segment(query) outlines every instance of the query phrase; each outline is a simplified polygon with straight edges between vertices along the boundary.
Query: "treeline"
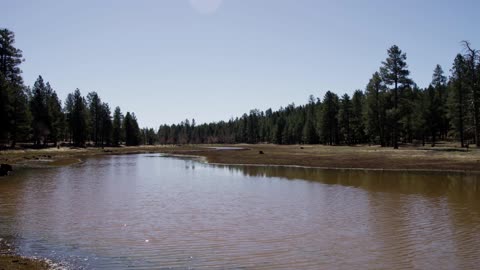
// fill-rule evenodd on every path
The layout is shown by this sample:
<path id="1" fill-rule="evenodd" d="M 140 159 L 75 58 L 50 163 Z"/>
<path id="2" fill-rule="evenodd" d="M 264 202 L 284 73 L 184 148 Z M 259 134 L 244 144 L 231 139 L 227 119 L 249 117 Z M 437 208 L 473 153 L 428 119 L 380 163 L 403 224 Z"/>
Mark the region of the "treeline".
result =
<path id="1" fill-rule="evenodd" d="M 109 105 L 101 100 L 97 92 L 89 92 L 85 98 L 77 89 L 67 97 L 63 104 L 50 84 L 40 76 L 32 87 L 26 87 L 21 76 L 22 51 L 14 47 L 14 33 L 5 28 L 0 30 L 0 143 L 15 146 L 17 142 L 31 142 L 35 145 L 42 146 L 67 142 L 79 146 L 90 144 L 100 146 L 151 144 L 251 143 L 351 145 L 368 143 L 397 148 L 400 143 L 430 144 L 434 147 L 438 140 L 458 141 L 462 148 L 473 143 L 480 147 L 480 52 L 472 48 L 470 43 L 462 41 L 463 51 L 455 56 L 448 79 L 440 65 L 435 66 L 430 86 L 419 88 L 410 77 L 406 55 L 396 46 L 389 47 L 387 54 L 378 71 L 373 74 L 364 90 L 356 90 L 351 97 L 347 94 L 340 96 L 328 90 L 321 99 L 310 96 L 308 103 L 300 106 L 291 104 L 276 111 L 269 109 L 265 111 L 253 110 L 248 114 L 226 121 L 197 125 L 194 120 L 186 120 L 178 124 L 160 126 L 158 130 L 150 128 L 140 129 L 135 114 L 128 112 L 124 116 L 118 106 L 114 109 L 113 116 Z"/>
<path id="2" fill-rule="evenodd" d="M 40 76 L 38 78 L 32 87 L 25 86 L 19 65 L 23 62 L 22 51 L 14 47 L 15 39 L 14 33 L 6 29 L 0 29 L 0 144 L 9 144 L 12 148 L 19 142 L 31 142 L 36 146 L 46 146 L 50 144 L 67 143 L 78 146 L 84 146 L 90 143 L 96 146 L 116 146 L 122 143 L 129 145 L 137 145 L 141 143 L 141 132 L 134 113 L 127 112 L 125 117 L 117 106 L 112 114 L 109 104 L 103 102 L 96 92 L 89 92 L 85 98 L 78 89 L 68 95 L 63 105 L 52 86 Z"/>
<path id="3" fill-rule="evenodd" d="M 350 145 L 366 143 L 397 148 L 402 143 L 430 144 L 434 147 L 438 140 L 457 140 L 462 147 L 472 144 L 480 145 L 480 65 L 479 52 L 471 47 L 470 43 L 463 41 L 463 53 L 455 56 L 448 79 L 439 65 L 434 68 L 431 84 L 426 88 L 419 88 L 409 76 L 406 54 L 396 46 L 389 48 L 387 57 L 377 72 L 373 74 L 364 90 L 355 90 L 351 98 L 347 93 L 341 96 L 329 91 L 321 99 L 310 96 L 308 104 L 300 106 L 290 105 L 277 111 L 270 109 L 265 111 L 253 110 L 239 118 L 209 124 L 195 125 L 195 121 L 186 120 L 179 124 L 160 126 L 157 133 L 157 142 L 161 144 L 214 143 L 258 143 L 263 142 L 281 144 L 307 144 Z M 154 138 L 153 129 L 148 133 L 144 130 L 144 139 L 148 135 Z"/>

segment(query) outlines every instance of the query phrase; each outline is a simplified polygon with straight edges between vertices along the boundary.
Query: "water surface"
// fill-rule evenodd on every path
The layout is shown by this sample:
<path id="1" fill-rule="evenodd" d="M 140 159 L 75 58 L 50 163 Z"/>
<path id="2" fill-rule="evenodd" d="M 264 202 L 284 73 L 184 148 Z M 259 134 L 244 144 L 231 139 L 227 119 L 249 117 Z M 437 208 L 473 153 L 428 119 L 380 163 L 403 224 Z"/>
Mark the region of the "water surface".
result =
<path id="1" fill-rule="evenodd" d="M 75 269 L 186 269 L 410 269 L 473 269 L 480 265 L 480 177 L 475 175 L 436 173 L 412 173 L 369 171 L 344 171 L 278 167 L 214 166 L 190 160 L 149 154 L 141 155 L 109 156 L 89 159 L 84 163 L 68 167 L 17 171 L 15 175 L 0 180 L 0 236 L 13 244 L 21 254 L 44 257 L 59 261 Z"/>

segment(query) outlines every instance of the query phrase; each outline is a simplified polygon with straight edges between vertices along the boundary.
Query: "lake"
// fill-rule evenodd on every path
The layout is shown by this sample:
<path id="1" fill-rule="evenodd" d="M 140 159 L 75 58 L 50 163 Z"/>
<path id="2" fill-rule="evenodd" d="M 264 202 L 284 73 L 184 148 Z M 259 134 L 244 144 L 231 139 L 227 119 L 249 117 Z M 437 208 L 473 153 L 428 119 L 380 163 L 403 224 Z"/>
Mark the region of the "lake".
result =
<path id="1" fill-rule="evenodd" d="M 480 176 L 473 174 L 336 170 L 328 170 L 301 168 L 209 165 L 192 159 L 168 157 L 157 154 L 142 154 L 91 158 L 83 163 L 67 167 L 17 170 L 14 175 L 0 179 L 0 237 L 12 244 L 20 254 L 48 258 L 74 269 L 334 269 L 474 269 L 480 265 Z"/>

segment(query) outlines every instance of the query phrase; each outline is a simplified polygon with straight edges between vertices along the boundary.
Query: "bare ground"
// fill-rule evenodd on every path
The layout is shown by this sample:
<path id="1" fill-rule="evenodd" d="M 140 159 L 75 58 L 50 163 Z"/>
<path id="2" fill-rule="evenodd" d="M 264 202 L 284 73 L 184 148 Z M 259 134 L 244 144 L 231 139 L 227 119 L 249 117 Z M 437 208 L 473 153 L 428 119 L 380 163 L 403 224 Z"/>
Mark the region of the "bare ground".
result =
<path id="1" fill-rule="evenodd" d="M 25 269 L 34 270 L 43 270 L 50 269 L 50 265 L 42 260 L 38 260 L 14 255 L 0 255 L 0 270 L 21 270 Z"/>
<path id="2" fill-rule="evenodd" d="M 34 270 L 45 270 L 53 268 L 51 264 L 47 261 L 33 258 L 28 258 L 16 255 L 14 253 L 6 243 L 0 238 L 0 270 L 27 270 L 25 269 Z"/>
<path id="3" fill-rule="evenodd" d="M 358 146 L 284 145 L 258 144 L 254 145 L 246 144 L 236 145 L 196 145 L 174 146 L 146 146 L 107 148 L 103 149 L 97 148 L 53 148 L 41 150 L 13 150 L 0 152 L 0 163 L 7 163 L 16 165 L 49 166 L 59 166 L 77 163 L 90 156 L 118 154 L 153 153 L 162 153 L 180 155 L 192 155 L 204 157 L 209 163 L 230 164 L 276 165 L 287 165 L 326 168 L 359 169 L 406 170 L 457 171 L 480 172 L 480 149 L 463 149 L 450 146 L 434 147 L 404 147 L 397 150 L 375 146 L 362 145 Z M 240 147 L 242 150 L 220 150 L 207 147 L 218 146 Z"/>

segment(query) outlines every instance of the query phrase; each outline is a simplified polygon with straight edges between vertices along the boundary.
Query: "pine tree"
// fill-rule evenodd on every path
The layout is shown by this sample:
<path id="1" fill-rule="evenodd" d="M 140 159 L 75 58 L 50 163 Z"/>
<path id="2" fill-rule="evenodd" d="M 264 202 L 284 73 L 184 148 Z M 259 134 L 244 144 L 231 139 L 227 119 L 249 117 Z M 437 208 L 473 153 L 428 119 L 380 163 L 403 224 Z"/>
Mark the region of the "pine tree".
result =
<path id="1" fill-rule="evenodd" d="M 386 88 L 383 82 L 379 72 L 375 72 L 366 87 L 365 112 L 365 124 L 367 132 L 371 142 L 375 143 L 379 143 L 382 147 L 386 146 L 385 123 L 386 119 Z"/>
<path id="2" fill-rule="evenodd" d="M 351 119 L 352 139 L 352 143 L 361 143 L 365 142 L 365 128 L 363 118 L 364 112 L 365 94 L 360 90 L 356 90 L 352 97 L 352 114 Z"/>
<path id="3" fill-rule="evenodd" d="M 123 123 L 123 115 L 122 115 L 120 107 L 117 106 L 115 109 L 113 118 L 113 122 L 112 139 L 113 145 L 117 146 L 121 144 L 122 139 L 123 129 L 122 131 Z"/>
<path id="4" fill-rule="evenodd" d="M 91 132 L 90 135 L 90 139 L 94 142 L 96 146 L 98 146 L 100 142 L 101 131 L 100 128 L 102 120 L 101 121 L 102 111 L 101 113 L 102 108 L 101 107 L 102 103 L 100 98 L 96 92 L 90 92 L 87 96 L 88 105 L 89 113 L 90 117 L 89 126 Z"/>
<path id="5" fill-rule="evenodd" d="M 393 85 L 393 107 L 391 110 L 391 116 L 393 131 L 393 143 L 394 149 L 398 149 L 399 133 L 399 120 L 400 116 L 399 109 L 399 102 L 400 96 L 399 89 L 404 87 L 412 83 L 408 77 L 409 73 L 408 67 L 406 63 L 406 54 L 401 51 L 396 45 L 395 45 L 388 49 L 388 56 L 386 60 L 381 64 L 383 65 L 380 70 L 381 71 L 382 79 L 386 85 Z"/>
<path id="6" fill-rule="evenodd" d="M 422 142 L 422 146 L 425 146 L 426 137 L 429 132 L 428 126 L 426 122 L 428 118 L 427 100 L 428 100 L 425 96 L 427 92 L 414 86 L 413 92 L 415 96 L 415 101 L 413 105 L 413 109 L 415 113 L 413 117 L 413 123 L 412 127 L 414 136 L 416 139 L 420 139 Z"/>
<path id="7" fill-rule="evenodd" d="M 479 71 L 477 69 L 479 65 L 479 57 L 480 53 L 478 50 L 471 48 L 469 41 L 463 41 L 464 48 L 467 52 L 465 56 L 466 70 L 467 75 L 465 79 L 466 84 L 471 94 L 471 102 L 473 109 L 473 113 L 474 133 L 475 131 L 474 139 L 477 147 L 480 147 L 480 84 L 478 76 Z"/>
<path id="8" fill-rule="evenodd" d="M 0 29 L 0 73 L 7 81 L 16 85 L 20 85 L 23 84 L 23 80 L 21 76 L 22 70 L 18 67 L 23 61 L 22 51 L 14 47 L 15 39 L 15 34 L 11 31 L 7 29 Z"/>
<path id="9" fill-rule="evenodd" d="M 340 130 L 342 138 L 346 144 L 350 145 L 351 143 L 352 145 L 352 138 L 351 121 L 353 112 L 352 109 L 352 105 L 350 97 L 348 94 L 344 94 L 340 100 L 339 119 Z"/>
<path id="10" fill-rule="evenodd" d="M 441 122 L 440 105 L 440 98 L 434 87 L 431 84 L 425 91 L 424 97 L 426 100 L 425 105 L 426 103 L 426 116 L 425 123 L 427 126 L 427 128 L 430 132 L 431 140 L 431 146 L 434 147 L 436 142 L 436 138 L 439 126 Z"/>
<path id="11" fill-rule="evenodd" d="M 30 110 L 32 114 L 32 121 L 33 139 L 35 144 L 39 145 L 42 141 L 45 146 L 47 143 L 47 137 L 50 133 L 49 112 L 48 113 L 47 101 L 48 95 L 47 91 L 47 87 L 42 77 L 43 76 L 39 76 L 34 84 L 32 91 L 32 96 L 30 100 Z"/>
<path id="12" fill-rule="evenodd" d="M 315 125 L 316 120 L 315 115 L 316 117 L 315 106 L 316 106 L 315 102 L 315 98 L 311 95 L 310 95 L 308 104 L 306 105 L 305 110 L 305 115 L 306 113 L 304 126 L 302 132 L 302 142 L 306 144 L 314 144 L 318 143 L 319 138 L 318 137 L 317 131 Z"/>
<path id="13" fill-rule="evenodd" d="M 69 93 L 67 96 L 63 110 L 65 117 L 65 131 L 66 129 L 65 139 L 71 143 L 73 142 L 73 126 L 72 115 L 74 103 L 74 98 L 73 93 Z"/>
<path id="14" fill-rule="evenodd" d="M 247 128 L 246 132 L 247 140 L 248 143 L 257 143 L 259 135 L 258 137 L 259 129 L 258 131 L 259 121 L 259 117 L 260 113 L 259 110 L 255 109 L 256 110 L 251 110 L 249 116 L 248 114 L 247 123 Z"/>
<path id="15" fill-rule="evenodd" d="M 322 107 L 320 119 L 320 132 L 323 143 L 330 145 L 334 145 L 339 144 L 338 114 L 339 108 L 339 100 L 337 95 L 331 91 L 327 91 L 325 95 L 322 103 Z"/>
<path id="16" fill-rule="evenodd" d="M 25 141 L 29 139 L 30 131 L 31 120 L 31 116 L 28 104 L 28 97 L 26 92 L 24 88 L 19 86 L 11 87 L 11 95 L 12 99 L 11 106 L 11 122 L 10 135 L 11 147 L 14 148 L 17 141 Z"/>
<path id="17" fill-rule="evenodd" d="M 467 74 L 466 69 L 467 69 L 466 64 L 464 57 L 460 54 L 458 54 L 455 59 L 451 71 L 451 76 L 449 84 L 448 109 L 448 114 L 456 133 L 460 140 L 461 147 L 465 147 L 465 130 L 466 110 L 468 107 L 468 92 L 466 83 L 465 83 Z"/>
<path id="18" fill-rule="evenodd" d="M 99 130 L 100 134 L 100 138 L 101 146 L 107 145 L 111 145 L 112 141 L 113 128 L 113 124 L 109 104 L 105 102 L 101 104 L 100 109 L 100 126 Z"/>
<path id="19" fill-rule="evenodd" d="M 157 143 L 158 138 L 153 128 L 143 128 L 142 130 L 143 144 L 146 145 L 153 145 Z"/>
<path id="20" fill-rule="evenodd" d="M 47 90 L 46 103 L 48 113 L 47 120 L 50 132 L 49 137 L 54 143 L 55 147 L 57 145 L 58 141 L 64 138 L 65 122 L 65 117 L 62 111 L 61 103 L 55 91 L 51 87 L 49 83 L 46 84 Z"/>
<path id="21" fill-rule="evenodd" d="M 10 121 L 11 105 L 9 93 L 10 93 L 10 85 L 4 76 L 0 73 L 0 142 L 8 140 L 8 135 L 11 127 L 9 126 L 11 125 Z"/>
<path id="22" fill-rule="evenodd" d="M 283 136 L 286 123 L 285 118 L 282 116 L 278 116 L 274 121 L 273 135 L 272 142 L 278 144 L 286 143 L 283 140 Z"/>
<path id="23" fill-rule="evenodd" d="M 448 97 L 447 88 L 447 79 L 441 66 L 440 65 L 436 65 L 434 72 L 432 76 L 432 81 L 431 83 L 435 90 L 436 94 L 438 97 L 438 104 L 439 108 L 438 109 L 440 123 L 439 121 L 439 128 L 440 134 L 442 138 L 446 138 L 448 136 L 449 124 L 449 120 L 447 114 L 447 101 Z"/>
<path id="24" fill-rule="evenodd" d="M 124 124 L 125 138 L 125 142 L 127 146 L 135 146 L 140 144 L 140 131 L 136 117 L 134 113 L 130 114 L 130 112 L 127 112 L 126 116 L 125 114 Z"/>
<path id="25" fill-rule="evenodd" d="M 69 95 L 66 103 L 71 103 L 66 106 L 66 112 L 68 116 L 68 123 L 71 134 L 72 140 L 74 145 L 79 146 L 85 146 L 86 141 L 88 136 L 88 115 L 87 104 L 85 98 L 81 94 L 80 90 L 76 89 L 73 94 Z"/>
<path id="26" fill-rule="evenodd" d="M 7 140 L 11 131 L 16 132 L 21 128 L 19 127 L 15 127 L 15 121 L 12 122 L 12 119 L 18 117 L 15 111 L 15 106 L 17 106 L 19 101 L 20 95 L 19 89 L 23 88 L 23 80 L 21 76 L 22 71 L 19 66 L 23 61 L 22 51 L 14 47 L 15 40 L 15 36 L 13 32 L 7 29 L 0 29 L 0 140 Z M 13 135 L 14 140 L 17 135 Z"/>

